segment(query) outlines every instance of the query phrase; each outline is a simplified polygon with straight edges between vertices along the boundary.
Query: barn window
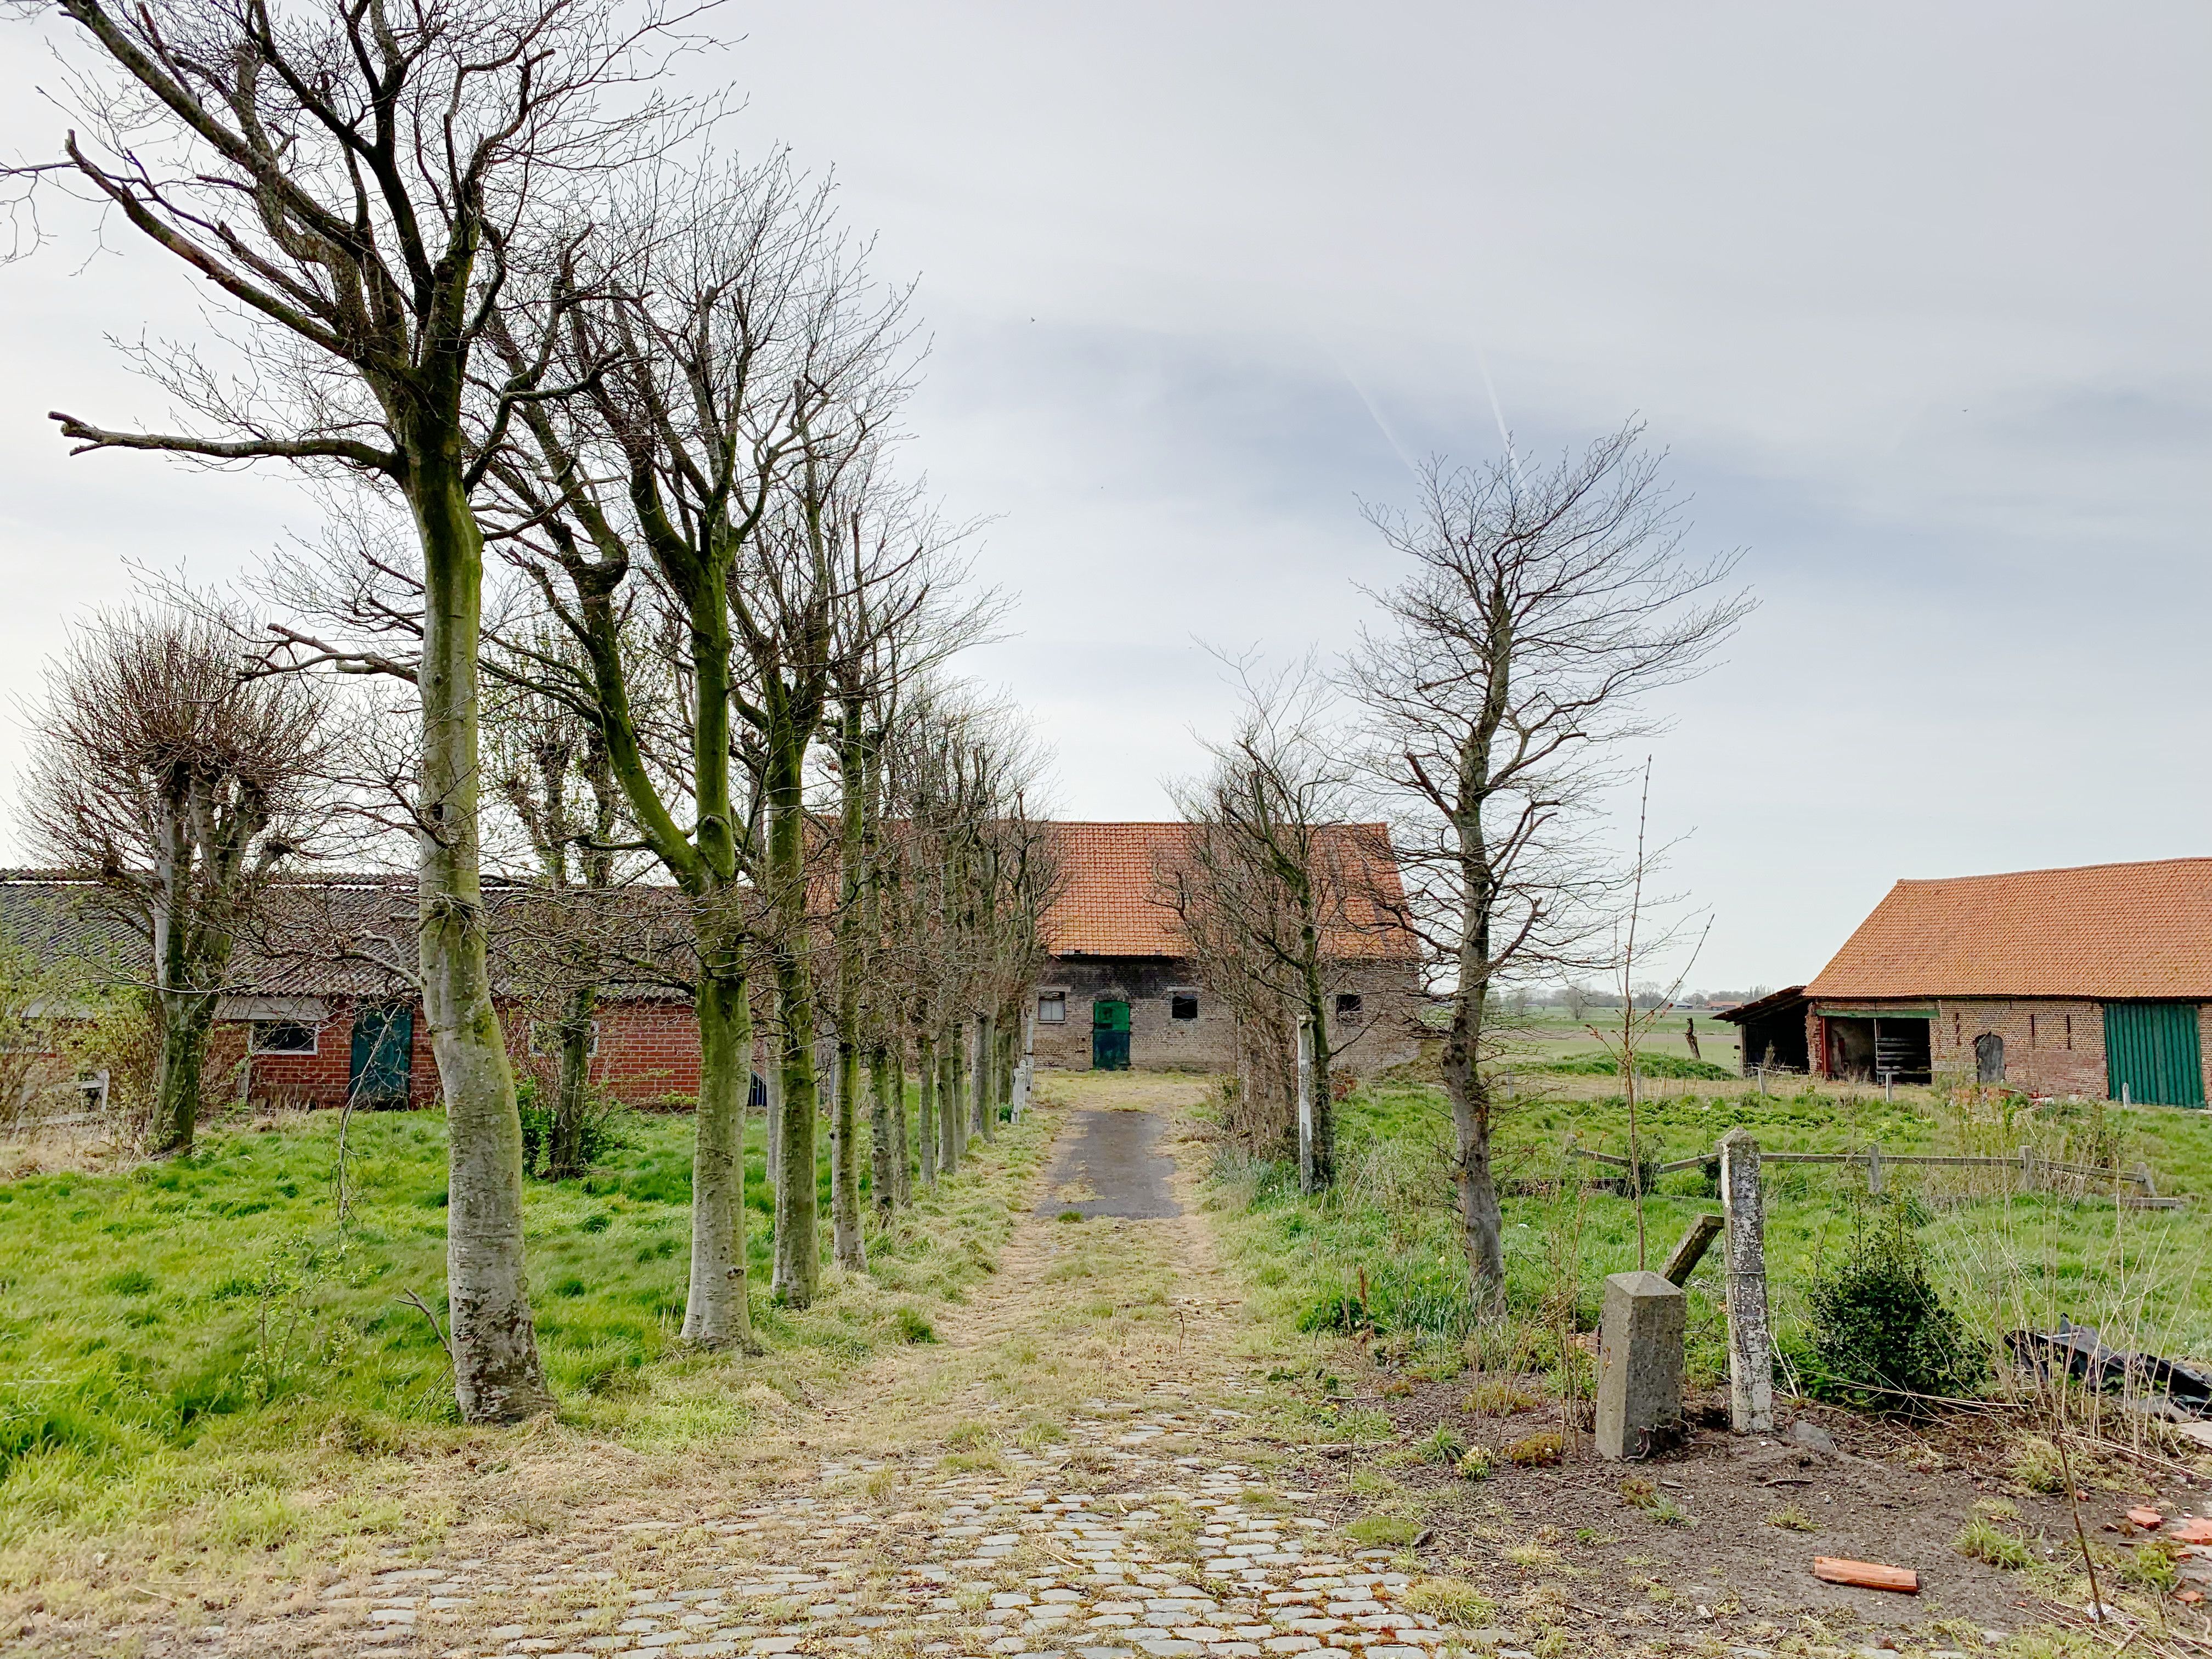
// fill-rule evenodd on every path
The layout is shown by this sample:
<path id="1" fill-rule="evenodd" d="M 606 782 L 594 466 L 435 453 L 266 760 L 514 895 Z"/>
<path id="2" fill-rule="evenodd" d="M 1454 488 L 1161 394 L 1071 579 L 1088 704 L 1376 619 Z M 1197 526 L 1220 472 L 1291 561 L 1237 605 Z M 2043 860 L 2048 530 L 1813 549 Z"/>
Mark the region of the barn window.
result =
<path id="1" fill-rule="evenodd" d="M 1174 993 L 1170 998 L 1170 1012 L 1172 1019 L 1178 1021 L 1195 1021 L 1199 1017 L 1199 1002 L 1195 993 Z"/>
<path id="2" fill-rule="evenodd" d="M 1065 993 L 1054 992 L 1040 994 L 1037 1001 L 1037 1019 L 1040 1024 L 1065 1024 L 1066 1017 L 1066 997 Z"/>
<path id="3" fill-rule="evenodd" d="M 318 1052 L 318 1027 L 303 1021 L 280 1020 L 253 1020 L 249 1026 L 249 1052 L 257 1055 L 312 1055 Z"/>
<path id="4" fill-rule="evenodd" d="M 1339 1016 L 1358 1015 L 1363 1012 L 1364 1000 L 1362 994 L 1355 993 L 1338 993 L 1334 1000 L 1335 1012 Z"/>

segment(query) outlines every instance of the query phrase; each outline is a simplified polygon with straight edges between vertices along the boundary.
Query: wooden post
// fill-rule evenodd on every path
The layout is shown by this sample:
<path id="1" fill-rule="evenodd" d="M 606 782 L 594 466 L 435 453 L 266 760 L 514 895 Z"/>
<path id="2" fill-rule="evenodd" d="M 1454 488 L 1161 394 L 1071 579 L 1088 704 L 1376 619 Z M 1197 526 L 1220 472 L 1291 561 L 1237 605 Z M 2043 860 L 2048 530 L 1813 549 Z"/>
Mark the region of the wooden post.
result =
<path id="1" fill-rule="evenodd" d="M 2033 1146 L 2022 1146 L 2020 1150 L 2021 1170 L 2022 1193 L 2033 1192 L 2039 1184 L 2039 1173 L 2035 1152 Z"/>
<path id="2" fill-rule="evenodd" d="M 1310 1193 L 1316 1191 L 1314 1155 L 1315 1104 L 1313 1097 L 1314 1048 L 1312 1027 L 1303 1015 L 1297 1019 L 1297 1108 L 1301 1191 Z"/>
<path id="3" fill-rule="evenodd" d="M 1737 1433 L 1770 1433 L 1773 1431 L 1772 1362 L 1763 1237 L 1763 1212 L 1759 1153 L 1756 1140 L 1740 1128 L 1723 1136 L 1719 1144 L 1725 1239 L 1726 1298 L 1729 1356 L 1731 1425 Z"/>
<path id="4" fill-rule="evenodd" d="M 1868 1181 L 1869 1194 L 1880 1198 L 1884 1193 L 1884 1173 L 1881 1153 L 1878 1146 L 1869 1146 L 1867 1152 Z"/>

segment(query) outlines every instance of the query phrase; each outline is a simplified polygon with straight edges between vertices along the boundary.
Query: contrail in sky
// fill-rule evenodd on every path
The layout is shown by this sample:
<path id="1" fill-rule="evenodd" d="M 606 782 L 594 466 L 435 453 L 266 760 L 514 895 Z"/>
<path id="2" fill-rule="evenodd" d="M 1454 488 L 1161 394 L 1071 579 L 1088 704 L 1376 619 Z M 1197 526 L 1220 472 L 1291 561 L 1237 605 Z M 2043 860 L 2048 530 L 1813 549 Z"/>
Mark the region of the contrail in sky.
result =
<path id="1" fill-rule="evenodd" d="M 1376 404 L 1336 354 L 1316 335 L 1315 338 L 1316 345 L 1329 360 L 1359 398 L 1382 434 L 1408 471 L 1418 477 L 1419 469 Z"/>

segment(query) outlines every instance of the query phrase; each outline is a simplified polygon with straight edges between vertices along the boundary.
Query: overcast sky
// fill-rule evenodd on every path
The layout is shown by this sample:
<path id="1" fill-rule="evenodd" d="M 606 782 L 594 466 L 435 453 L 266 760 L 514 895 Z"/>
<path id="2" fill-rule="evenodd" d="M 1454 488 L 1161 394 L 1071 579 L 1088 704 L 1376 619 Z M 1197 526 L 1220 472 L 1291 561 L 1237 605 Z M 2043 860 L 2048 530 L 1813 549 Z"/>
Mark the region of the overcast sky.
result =
<path id="1" fill-rule="evenodd" d="M 1220 725 L 1230 699 L 1196 638 L 1285 654 L 1345 645 L 1363 613 L 1353 584 L 1395 574 L 1358 507 L 1406 497 L 1408 454 L 1497 455 L 1501 414 L 1523 449 L 1553 452 L 1640 415 L 1692 504 L 1696 549 L 1740 549 L 1761 607 L 1705 679 L 1668 697 L 1677 727 L 1655 748 L 1654 829 L 1682 836 L 1672 879 L 1714 919 L 1693 985 L 1783 983 L 1815 972 L 1893 878 L 2212 852 L 2206 763 L 2212 260 L 2212 10 L 2200 4 L 1752 5 L 823 3 L 726 7 L 708 25 L 727 43 L 685 70 L 746 93 L 736 141 L 837 173 L 849 221 L 878 232 L 880 269 L 914 275 L 933 346 L 911 453 L 956 515 L 992 515 L 979 568 L 1018 596 L 1009 635 L 971 665 L 1030 709 L 1057 756 L 1057 802 L 1071 817 L 1169 817 L 1160 779 L 1195 764 L 1194 732 Z M 131 454 L 66 459 L 44 415 L 57 406 L 116 426 L 164 412 L 102 338 L 194 329 L 198 296 L 178 270 L 124 241 L 88 264 L 82 228 L 57 221 L 64 244 L 0 274 L 0 693 L 26 690 L 69 619 L 127 591 L 131 561 L 218 578 L 275 550 L 310 510 L 282 477 L 210 477 Z M 51 155 L 63 125 L 34 90 L 53 74 L 15 32 L 0 59 L 0 148 Z"/>

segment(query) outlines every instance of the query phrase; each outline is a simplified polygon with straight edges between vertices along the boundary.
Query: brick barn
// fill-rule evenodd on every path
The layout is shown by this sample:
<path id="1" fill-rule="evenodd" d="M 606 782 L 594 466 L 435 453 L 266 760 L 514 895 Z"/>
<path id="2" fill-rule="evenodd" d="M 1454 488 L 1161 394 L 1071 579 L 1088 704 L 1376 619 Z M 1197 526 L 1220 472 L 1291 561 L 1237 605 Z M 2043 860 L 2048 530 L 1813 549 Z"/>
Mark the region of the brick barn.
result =
<path id="1" fill-rule="evenodd" d="M 1158 1069 L 1229 1073 L 1238 1064 L 1237 1022 L 1227 1003 L 1204 983 L 1180 931 L 1177 915 L 1161 895 L 1160 873 L 1183 843 L 1184 826 L 1176 822 L 1056 823 L 1049 842 L 1059 866 L 1060 887 L 1042 927 L 1049 957 L 1036 988 L 1035 1053 L 1038 1066 L 1072 1069 Z M 1418 1012 L 1426 1003 L 1414 939 L 1394 917 L 1402 896 L 1396 867 L 1386 857 L 1364 857 L 1364 887 L 1375 898 L 1358 907 L 1360 924 L 1335 930 L 1324 943 L 1331 957 L 1332 1035 L 1341 1067 L 1354 1073 L 1372 1074 L 1418 1056 Z M 1362 846 L 1389 847 L 1382 825 L 1355 826 Z"/>
<path id="2" fill-rule="evenodd" d="M 2212 1017 L 2212 859 L 2185 859 L 1898 883 L 1817 977 L 1722 1015 L 1741 1028 L 1746 1073 L 1761 1063 L 1832 1079 L 1916 1083 L 1948 1079 L 2008 1085 L 2031 1093 L 2200 1107 L 2207 1101 L 2208 1017 Z"/>
<path id="3" fill-rule="evenodd" d="M 322 1107 L 424 1105 L 438 1100 L 440 1085 L 420 1001 L 403 969 L 415 950 L 416 909 L 412 878 L 353 876 L 285 883 L 274 890 L 265 921 L 239 941 L 210 1037 L 207 1073 L 211 1094 Z M 688 940 L 670 889 L 632 888 L 617 895 L 623 936 L 643 945 L 628 953 L 625 976 L 605 987 L 595 1022 L 592 1081 L 612 1096 L 635 1105 L 697 1094 L 701 1048 L 683 971 Z M 48 963 L 76 959 L 89 964 L 88 984 L 143 980 L 147 941 L 107 907 L 95 882 L 61 872 L 15 871 L 0 877 L 0 929 Z M 487 884 L 487 908 L 492 916 L 494 979 L 501 1017 L 519 1077 L 553 1073 L 552 1045 L 541 1040 L 539 1003 L 516 963 L 543 935 L 530 921 L 535 894 Z M 65 1026 L 72 1009 L 42 1011 Z M 665 969 L 661 979 L 640 971 L 641 963 Z"/>

